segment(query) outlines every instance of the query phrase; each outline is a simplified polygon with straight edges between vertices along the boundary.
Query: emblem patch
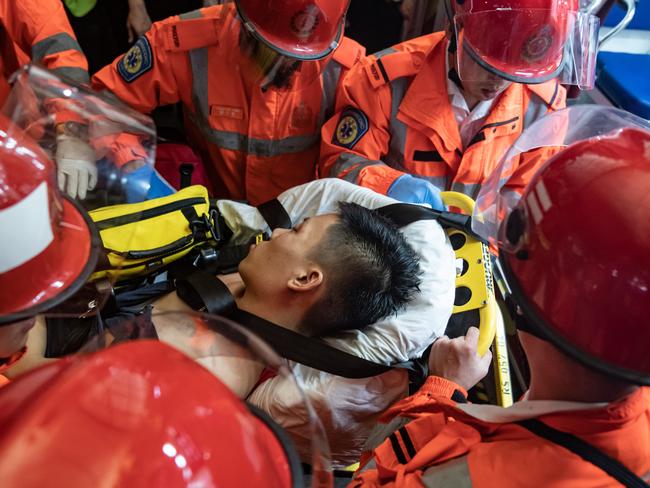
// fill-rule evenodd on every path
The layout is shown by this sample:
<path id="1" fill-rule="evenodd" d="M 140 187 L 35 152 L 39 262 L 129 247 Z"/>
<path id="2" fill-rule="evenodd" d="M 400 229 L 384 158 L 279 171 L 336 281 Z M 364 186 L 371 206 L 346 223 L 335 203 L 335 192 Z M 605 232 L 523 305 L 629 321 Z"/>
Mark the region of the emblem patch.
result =
<path id="1" fill-rule="evenodd" d="M 553 42 L 553 36 L 554 32 L 550 25 L 545 25 L 535 34 L 525 41 L 522 51 L 522 57 L 527 61 L 533 62 L 539 60 L 547 53 Z"/>
<path id="2" fill-rule="evenodd" d="M 316 30 L 320 21 L 321 14 L 320 9 L 314 5 L 311 5 L 293 14 L 290 20 L 290 25 L 292 32 L 294 32 L 299 39 L 304 40 L 309 38 L 312 33 Z"/>
<path id="3" fill-rule="evenodd" d="M 369 126 L 367 117 L 362 111 L 352 108 L 347 108 L 342 113 L 336 128 L 332 143 L 350 149 L 354 146 L 368 130 Z"/>
<path id="4" fill-rule="evenodd" d="M 153 67 L 153 57 L 150 44 L 146 36 L 141 36 L 137 41 L 122 58 L 117 65 L 118 71 L 121 77 L 128 83 L 130 83 L 148 71 Z"/>

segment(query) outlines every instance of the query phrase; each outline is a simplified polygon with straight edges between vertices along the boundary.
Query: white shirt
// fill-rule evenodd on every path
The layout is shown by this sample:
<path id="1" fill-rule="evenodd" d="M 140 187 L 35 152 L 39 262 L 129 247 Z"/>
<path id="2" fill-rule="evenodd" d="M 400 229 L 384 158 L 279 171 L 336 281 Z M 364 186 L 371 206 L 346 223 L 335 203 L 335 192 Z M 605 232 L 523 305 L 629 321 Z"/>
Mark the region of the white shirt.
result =
<path id="1" fill-rule="evenodd" d="M 449 99 L 456 121 L 458 125 L 463 149 L 466 149 L 469 143 L 483 125 L 484 121 L 487 117 L 494 101 L 494 98 L 480 102 L 470 111 L 467 103 L 460 89 L 452 80 L 447 77 L 447 90 Z M 449 73 L 449 58 L 446 54 L 446 72 Z"/>

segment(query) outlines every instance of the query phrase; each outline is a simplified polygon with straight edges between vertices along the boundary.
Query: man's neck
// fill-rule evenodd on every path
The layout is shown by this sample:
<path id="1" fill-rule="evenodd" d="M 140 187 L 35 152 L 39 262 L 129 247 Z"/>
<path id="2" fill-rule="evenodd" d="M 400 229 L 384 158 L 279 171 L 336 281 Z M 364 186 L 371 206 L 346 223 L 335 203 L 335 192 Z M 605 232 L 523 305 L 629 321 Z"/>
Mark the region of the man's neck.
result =
<path id="1" fill-rule="evenodd" d="M 302 317 L 302 313 L 297 313 L 295 309 L 284 302 L 285 306 L 278 306 L 279 300 L 270 300 L 255 296 L 252 292 L 245 290 L 242 294 L 235 299 L 238 308 L 275 324 L 294 331 L 298 331 L 300 324 L 299 318 Z"/>
<path id="2" fill-rule="evenodd" d="M 635 391 L 639 387 L 609 377 L 581 366 L 564 370 L 547 368 L 533 368 L 531 372 L 531 382 L 527 398 L 531 400 L 558 400 L 590 403 L 611 402 L 619 399 Z"/>

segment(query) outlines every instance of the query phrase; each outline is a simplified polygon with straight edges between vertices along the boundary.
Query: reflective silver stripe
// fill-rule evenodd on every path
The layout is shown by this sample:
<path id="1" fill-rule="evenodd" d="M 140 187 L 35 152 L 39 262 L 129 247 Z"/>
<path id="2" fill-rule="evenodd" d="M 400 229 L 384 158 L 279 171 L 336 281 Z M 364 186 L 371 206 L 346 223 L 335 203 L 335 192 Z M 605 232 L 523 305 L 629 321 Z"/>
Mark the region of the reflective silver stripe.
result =
<path id="1" fill-rule="evenodd" d="M 471 488 L 472 484 L 466 456 L 452 460 L 443 464 L 434 466 L 429 468 L 421 475 L 421 479 L 425 487 L 438 488 Z"/>
<path id="2" fill-rule="evenodd" d="M 342 153 L 337 160 L 336 164 L 333 167 L 328 176 L 333 177 L 337 177 L 353 183 L 357 184 L 359 175 L 362 170 L 367 167 L 380 165 L 385 166 L 385 165 L 382 161 L 369 160 L 359 155 L 348 153 Z M 342 172 L 350 168 L 351 167 L 355 168 L 348 172 L 344 176 L 340 176 Z"/>
<path id="3" fill-rule="evenodd" d="M 397 119 L 399 108 L 409 85 L 409 78 L 402 77 L 390 82 L 391 92 L 391 114 L 389 124 L 390 137 L 389 152 L 384 158 L 387 164 L 392 167 L 397 169 L 404 170 L 404 156 L 405 150 L 407 129 L 406 125 Z"/>
<path id="4" fill-rule="evenodd" d="M 77 41 L 67 33 L 59 33 L 41 40 L 33 45 L 31 49 L 32 57 L 32 61 L 39 61 L 49 55 L 70 50 L 82 52 L 81 48 Z"/>
<path id="5" fill-rule="evenodd" d="M 397 431 L 402 427 L 409 423 L 414 419 L 403 417 L 395 417 L 387 424 L 378 423 L 374 427 L 364 445 L 364 450 L 368 451 L 373 450 L 386 441 L 391 434 Z"/>
<path id="6" fill-rule="evenodd" d="M 342 69 L 342 65 L 337 62 L 332 60 L 327 65 L 322 75 L 322 90 L 321 105 L 317 127 L 322 127 L 327 119 L 328 120 L 334 115 L 336 91 Z"/>
<path id="7" fill-rule="evenodd" d="M 179 17 L 183 20 L 188 20 L 202 18 L 202 14 L 200 9 L 180 14 Z"/>
<path id="8" fill-rule="evenodd" d="M 537 120 L 547 114 L 548 110 L 548 106 L 540 97 L 533 93 L 529 99 L 528 107 L 527 108 L 524 117 L 522 130 L 528 127 L 532 124 Z"/>
<path id="9" fill-rule="evenodd" d="M 356 165 L 361 163 L 370 162 L 367 158 L 359 155 L 346 152 L 344 152 L 339 155 L 328 176 L 331 177 L 338 177 L 343 172 Z"/>
<path id="10" fill-rule="evenodd" d="M 384 56 L 390 54 L 397 52 L 393 47 L 389 47 L 385 49 L 384 49 L 373 54 L 375 58 L 379 59 Z"/>
<path id="11" fill-rule="evenodd" d="M 478 184 L 453 183 L 450 190 L 462 193 L 471 197 L 475 199 L 478 194 L 482 185 Z M 443 188 L 445 187 L 440 187 Z"/>
<path id="12" fill-rule="evenodd" d="M 249 138 L 247 135 L 236 132 L 218 130 L 210 127 L 208 123 L 191 114 L 190 118 L 195 125 L 200 129 L 208 141 L 223 149 L 246 152 L 251 155 L 263 157 L 273 157 L 285 154 L 299 153 L 317 145 L 320 140 L 320 134 L 315 134 L 304 136 L 294 136 L 281 139 L 269 139 Z"/>
<path id="13" fill-rule="evenodd" d="M 374 458 L 373 458 L 365 465 L 358 470 L 356 472 L 354 476 L 355 477 L 360 474 L 364 472 L 369 470 L 376 469 L 376 462 Z"/>
<path id="14" fill-rule="evenodd" d="M 302 136 L 294 136 L 281 139 L 269 139 L 251 138 L 246 134 L 237 132 L 218 130 L 211 127 L 209 123 L 208 78 L 208 48 L 199 48 L 189 52 L 190 61 L 192 72 L 192 100 L 196 114 L 190 114 L 190 118 L 202 132 L 208 141 L 223 149 L 246 152 L 252 155 L 264 157 L 272 157 L 284 154 L 298 153 L 309 149 L 318 143 L 320 139 L 319 133 Z M 195 11 L 187 15 L 195 15 Z"/>
<path id="15" fill-rule="evenodd" d="M 195 110 L 199 112 L 200 119 L 208 120 L 209 114 L 208 89 L 208 47 L 204 47 L 189 51 L 190 62 L 192 73 L 192 99 Z"/>
<path id="16" fill-rule="evenodd" d="M 61 67 L 50 70 L 57 74 L 71 79 L 77 82 L 89 84 L 90 79 L 87 71 L 81 68 L 71 67 Z"/>

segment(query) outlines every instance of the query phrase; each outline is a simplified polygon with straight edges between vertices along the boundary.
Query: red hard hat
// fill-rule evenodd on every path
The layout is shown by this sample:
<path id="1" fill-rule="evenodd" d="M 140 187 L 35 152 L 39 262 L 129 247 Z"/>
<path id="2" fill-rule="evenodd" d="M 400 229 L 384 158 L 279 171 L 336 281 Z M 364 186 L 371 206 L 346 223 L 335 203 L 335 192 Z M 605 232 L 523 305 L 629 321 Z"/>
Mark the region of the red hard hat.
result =
<path id="1" fill-rule="evenodd" d="M 472 59 L 484 68 L 508 80 L 521 83 L 540 83 L 556 77 L 562 70 L 565 45 L 572 29 L 573 19 L 572 15 L 578 11 L 578 0 L 446 0 L 450 21 L 456 22 L 455 30 L 459 31 L 459 49 L 465 49 Z"/>
<path id="2" fill-rule="evenodd" d="M 350 0 L 235 0 L 239 14 L 249 32 L 261 41 L 279 53 L 289 57 L 305 60 L 317 60 L 325 57 L 337 48 L 343 35 L 345 14 Z"/>
<path id="3" fill-rule="evenodd" d="M 650 356 L 648 352 L 650 303 L 650 132 L 629 127 L 609 135 L 578 142 L 555 156 L 535 175 L 518 204 L 502 223 L 506 240 L 500 250 L 500 257 L 508 283 L 531 331 L 549 340 L 569 355 L 607 374 L 636 383 L 650 385 Z"/>
<path id="4" fill-rule="evenodd" d="M 300 465 L 295 454 L 283 440 L 280 431 L 263 416 L 251 410 L 210 372 L 179 352 L 160 342 L 143 340 L 122 344 L 92 355 L 68 357 L 28 373 L 0 390 L 0 478 L 5 486 L 68 488 L 99 486 L 140 487 L 267 487 L 298 486 L 301 481 Z"/>
<path id="5" fill-rule="evenodd" d="M 86 281 L 96 264 L 98 238 L 90 218 L 75 202 L 61 195 L 57 187 L 54 164 L 34 142 L 4 117 L 0 117 L 0 236 L 0 325 L 40 313 L 60 303 L 76 292 Z"/>

